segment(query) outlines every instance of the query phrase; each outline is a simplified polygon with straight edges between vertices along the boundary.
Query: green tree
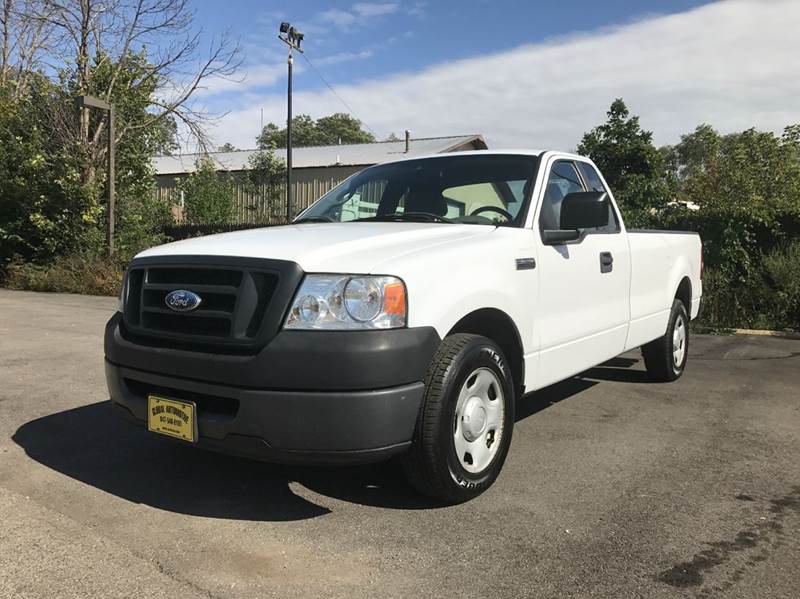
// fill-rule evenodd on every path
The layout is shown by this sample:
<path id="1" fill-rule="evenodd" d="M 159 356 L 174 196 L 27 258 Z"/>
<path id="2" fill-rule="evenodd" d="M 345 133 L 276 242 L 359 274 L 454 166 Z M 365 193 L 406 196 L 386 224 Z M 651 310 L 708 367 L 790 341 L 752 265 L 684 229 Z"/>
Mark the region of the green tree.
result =
<path id="1" fill-rule="evenodd" d="M 631 116 L 623 100 L 617 98 L 608 110 L 606 123 L 596 127 L 584 135 L 578 147 L 578 152 L 591 158 L 600 169 L 625 213 L 626 222 L 631 226 L 648 226 L 658 219 L 657 214 L 666 208 L 674 194 L 674 183 L 667 168 L 664 156 L 652 143 L 652 132 L 641 129 L 638 116 Z"/>
<path id="2" fill-rule="evenodd" d="M 306 146 L 364 143 L 374 142 L 375 138 L 370 132 L 363 129 L 360 121 L 345 113 L 336 113 L 329 116 L 323 117 L 316 121 L 307 115 L 299 115 L 292 118 L 292 138 L 293 146 L 299 147 Z M 256 140 L 259 148 L 286 148 L 286 127 L 282 128 L 273 123 L 268 123 Z"/>
<path id="3" fill-rule="evenodd" d="M 249 169 L 247 173 L 247 183 L 246 188 L 256 203 L 249 208 L 258 213 L 257 217 L 265 217 L 265 221 L 272 222 L 279 221 L 283 216 L 284 207 L 283 196 L 284 185 L 286 174 L 286 163 L 276 156 L 273 148 L 266 148 L 253 153 L 249 159 Z"/>
<path id="4" fill-rule="evenodd" d="M 13 254 L 42 264 L 76 252 L 102 255 L 106 224 L 108 120 L 101 111 L 75 108 L 74 96 L 88 94 L 113 103 L 116 110 L 117 188 L 117 246 L 121 263 L 139 249 L 161 241 L 160 227 L 171 218 L 168 204 L 153 197 L 153 173 L 149 161 L 155 153 L 170 153 L 176 149 L 177 123 L 203 142 L 205 115 L 190 106 L 190 99 L 206 78 L 232 75 L 238 64 L 238 48 L 223 37 L 211 42 L 207 56 L 200 56 L 202 45 L 192 26 L 193 16 L 190 6 L 184 1 L 144 0 L 132 3 L 121 0 L 65 0 L 58 2 L 4 2 L 0 38 L 0 232 L 0 271 L 4 270 Z"/>
<path id="5" fill-rule="evenodd" d="M 163 241 L 162 227 L 172 221 L 170 204 L 154 195 L 154 172 L 150 160 L 152 156 L 170 151 L 176 147 L 176 126 L 174 118 L 167 114 L 161 119 L 150 122 L 149 108 L 162 80 L 156 76 L 147 77 L 152 67 L 143 51 L 126 56 L 126 69 L 118 71 L 108 57 L 96 57 L 93 61 L 90 93 L 107 88 L 109 79 L 116 76 L 117 80 L 111 99 L 115 107 L 115 119 L 118 128 L 133 132 L 119 137 L 116 146 L 116 211 L 117 247 L 121 261 L 125 262 L 139 251 Z M 102 167 L 95 169 L 92 176 L 101 198 L 107 197 L 106 169 Z M 78 93 L 72 80 L 67 87 L 67 96 Z M 100 139 L 101 145 L 107 144 L 107 129 Z M 105 212 L 100 223 L 105 227 Z M 65 96 L 64 101 L 69 102 L 70 98 Z"/>
<path id="6" fill-rule="evenodd" d="M 219 152 L 232 152 L 237 150 L 237 148 L 232 144 L 228 142 L 226 142 L 217 148 L 218 153 Z"/>
<path id="7" fill-rule="evenodd" d="M 681 142 L 674 146 L 664 146 L 661 151 L 667 162 L 667 167 L 679 180 L 683 181 L 708 170 L 712 165 L 716 158 L 720 149 L 721 137 L 714 128 L 707 124 L 701 124 L 691 133 L 681 136 Z"/>
<path id="8" fill-rule="evenodd" d="M 702 237 L 707 268 L 704 283 L 705 318 L 717 326 L 740 326 L 762 328 L 789 326 L 800 328 L 800 318 L 796 313 L 799 270 L 792 265 L 798 254 L 798 247 L 789 243 L 800 235 L 800 126 L 787 127 L 782 136 L 752 129 L 722 136 L 708 125 L 701 125 L 693 132 L 682 136 L 679 144 L 665 149 L 679 183 L 678 198 L 698 204 L 699 210 L 671 214 L 663 225 L 698 231 Z"/>
<path id="9" fill-rule="evenodd" d="M 78 251 L 86 247 L 94 247 L 102 238 L 97 226 L 102 212 L 95 190 L 82 184 L 79 175 L 84 163 L 77 142 L 53 145 L 51 135 L 41 114 L 48 112 L 48 104 L 59 101 L 58 91 L 46 77 L 31 77 L 23 99 L 18 98 L 12 86 L 0 86 L 0 269 L 5 268 L 13 256 L 17 255 L 26 260 L 45 261 L 54 256 Z"/>
<path id="10" fill-rule="evenodd" d="M 368 131 L 363 130 L 361 121 L 345 113 L 336 113 L 329 116 L 319 118 L 316 123 L 318 134 L 322 145 L 368 143 L 375 141 L 374 135 Z"/>
<path id="11" fill-rule="evenodd" d="M 797 126 L 787 128 L 782 136 L 750 129 L 743 132 L 720 136 L 710 126 L 699 127 L 693 134 L 683 136 L 675 151 L 679 158 L 678 171 L 681 175 L 680 197 L 699 204 L 701 221 L 698 225 L 705 238 L 705 247 L 710 263 L 717 266 L 731 283 L 740 284 L 752 279 L 755 270 L 760 269 L 760 253 L 776 247 L 798 232 L 797 226 L 800 221 L 800 143 Z"/>
<path id="12" fill-rule="evenodd" d="M 215 163 L 207 154 L 196 160 L 195 171 L 179 182 L 179 187 L 184 195 L 186 220 L 192 224 L 212 224 L 229 223 L 233 221 L 234 209 L 235 188 L 229 173 L 218 173 Z"/>

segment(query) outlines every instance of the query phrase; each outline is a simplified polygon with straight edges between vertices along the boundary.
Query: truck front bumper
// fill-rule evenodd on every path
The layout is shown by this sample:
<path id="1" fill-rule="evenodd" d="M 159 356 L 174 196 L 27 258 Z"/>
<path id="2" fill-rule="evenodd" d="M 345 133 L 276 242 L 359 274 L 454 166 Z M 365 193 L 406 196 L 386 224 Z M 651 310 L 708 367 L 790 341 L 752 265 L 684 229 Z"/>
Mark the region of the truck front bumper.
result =
<path id="1" fill-rule="evenodd" d="M 107 324 L 105 342 L 106 352 L 105 373 L 112 404 L 120 415 L 145 427 L 149 393 L 197 403 L 198 447 L 281 463 L 361 463 L 377 461 L 405 450 L 410 444 L 424 391 L 423 378 L 440 340 L 435 330 L 426 328 L 359 332 L 281 332 L 256 355 L 222 355 L 137 344 L 127 338 L 118 315 Z"/>

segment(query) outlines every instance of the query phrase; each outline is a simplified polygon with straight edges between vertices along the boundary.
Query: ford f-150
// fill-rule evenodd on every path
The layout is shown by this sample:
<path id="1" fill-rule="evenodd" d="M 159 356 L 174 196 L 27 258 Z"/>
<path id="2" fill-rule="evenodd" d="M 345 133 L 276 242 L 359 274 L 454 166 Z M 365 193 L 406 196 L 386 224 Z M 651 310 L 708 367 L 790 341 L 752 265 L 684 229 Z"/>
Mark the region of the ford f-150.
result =
<path id="1" fill-rule="evenodd" d="M 285 226 L 248 230 L 185 240 L 146 250 L 134 258 L 126 272 L 119 310 L 108 323 L 105 336 L 106 375 L 112 404 L 123 416 L 152 430 L 204 448 L 279 462 L 344 464 L 377 461 L 398 455 L 410 482 L 419 490 L 450 504 L 468 500 L 488 488 L 499 474 L 511 442 L 516 400 L 524 394 L 573 376 L 633 348 L 641 348 L 647 372 L 656 381 L 672 381 L 683 374 L 688 356 L 690 320 L 698 315 L 701 298 L 702 247 L 696 233 L 628 231 L 606 181 L 588 158 L 554 151 L 476 151 L 401 160 L 367 168 L 338 185 Z"/>

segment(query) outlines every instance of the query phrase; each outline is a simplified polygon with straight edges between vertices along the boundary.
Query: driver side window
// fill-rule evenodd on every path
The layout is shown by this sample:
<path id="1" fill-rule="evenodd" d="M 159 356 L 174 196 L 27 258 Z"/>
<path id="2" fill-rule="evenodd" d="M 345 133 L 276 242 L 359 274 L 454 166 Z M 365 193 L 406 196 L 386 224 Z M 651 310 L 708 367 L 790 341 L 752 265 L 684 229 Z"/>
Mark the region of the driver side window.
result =
<path id="1" fill-rule="evenodd" d="M 539 219 L 540 230 L 560 230 L 560 221 L 561 203 L 564 197 L 570 193 L 584 191 L 580 177 L 573 162 L 564 160 L 555 162 L 549 174 L 542 202 Z"/>

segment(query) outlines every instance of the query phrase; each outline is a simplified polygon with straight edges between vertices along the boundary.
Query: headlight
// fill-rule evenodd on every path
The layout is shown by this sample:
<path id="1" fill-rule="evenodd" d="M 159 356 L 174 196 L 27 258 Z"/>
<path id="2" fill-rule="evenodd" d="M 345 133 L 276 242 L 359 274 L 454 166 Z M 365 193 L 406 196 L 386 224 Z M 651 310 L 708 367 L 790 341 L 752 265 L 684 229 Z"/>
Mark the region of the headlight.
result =
<path id="1" fill-rule="evenodd" d="M 319 329 L 338 330 L 399 328 L 406 325 L 406 291 L 404 283 L 395 276 L 313 275 L 306 276 L 295 297 L 284 326 L 288 329 Z"/>

